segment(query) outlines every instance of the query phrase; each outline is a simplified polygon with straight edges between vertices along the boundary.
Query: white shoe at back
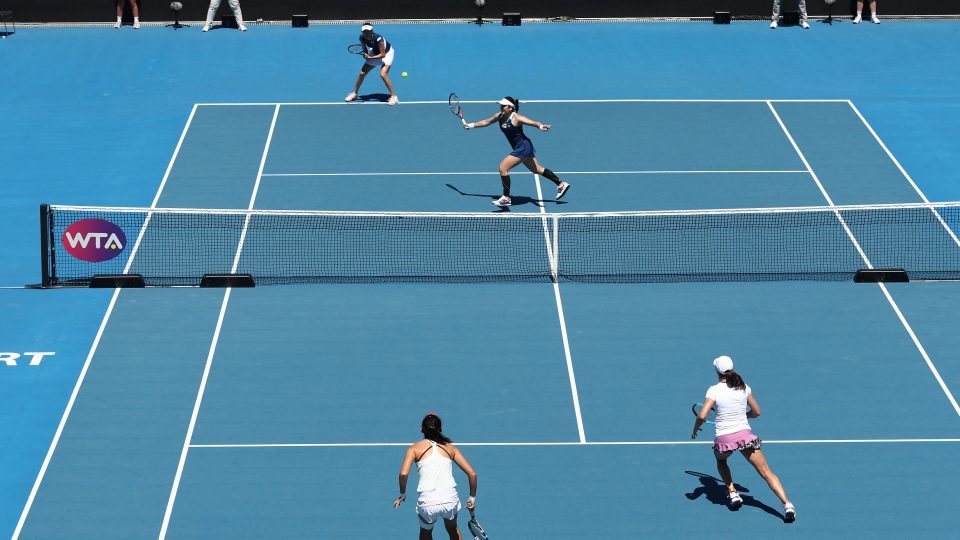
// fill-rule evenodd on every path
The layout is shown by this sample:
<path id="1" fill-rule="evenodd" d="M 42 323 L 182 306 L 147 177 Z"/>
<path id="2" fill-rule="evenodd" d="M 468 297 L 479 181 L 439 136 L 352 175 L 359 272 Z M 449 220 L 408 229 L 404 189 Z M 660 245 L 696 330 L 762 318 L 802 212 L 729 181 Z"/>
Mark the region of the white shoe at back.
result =
<path id="1" fill-rule="evenodd" d="M 784 505 L 784 520 L 789 523 L 795 521 L 796 517 L 796 511 L 793 505 L 789 502 Z"/>
<path id="2" fill-rule="evenodd" d="M 501 196 L 500 198 L 491 202 L 495 205 L 501 207 L 507 207 L 512 205 L 512 201 L 510 197 L 506 196 Z"/>
<path id="3" fill-rule="evenodd" d="M 776 20 L 772 20 L 774 21 L 771 21 L 770 28 L 772 29 L 776 29 L 778 25 L 777 21 Z"/>
<path id="4" fill-rule="evenodd" d="M 357 99 L 357 94 L 353 92 L 350 92 L 344 99 L 345 102 L 351 102 Z"/>
<path id="5" fill-rule="evenodd" d="M 395 96 L 390 96 L 390 97 L 387 102 L 387 105 L 394 106 L 392 105 L 397 105 L 399 102 L 398 97 L 394 95 Z"/>
<path id="6" fill-rule="evenodd" d="M 855 24 L 860 24 L 862 20 L 861 16 L 859 15 L 858 15 L 853 19 L 852 23 Z"/>

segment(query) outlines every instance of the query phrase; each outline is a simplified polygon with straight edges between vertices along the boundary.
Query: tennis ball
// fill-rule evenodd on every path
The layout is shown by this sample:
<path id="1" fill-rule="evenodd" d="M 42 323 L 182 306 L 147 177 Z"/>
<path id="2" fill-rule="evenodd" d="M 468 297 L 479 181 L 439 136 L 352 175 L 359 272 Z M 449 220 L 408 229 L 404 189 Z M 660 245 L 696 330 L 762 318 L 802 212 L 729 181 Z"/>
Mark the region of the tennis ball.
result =
<path id="1" fill-rule="evenodd" d="M 405 71 L 401 74 L 404 78 L 408 77 L 408 73 Z"/>

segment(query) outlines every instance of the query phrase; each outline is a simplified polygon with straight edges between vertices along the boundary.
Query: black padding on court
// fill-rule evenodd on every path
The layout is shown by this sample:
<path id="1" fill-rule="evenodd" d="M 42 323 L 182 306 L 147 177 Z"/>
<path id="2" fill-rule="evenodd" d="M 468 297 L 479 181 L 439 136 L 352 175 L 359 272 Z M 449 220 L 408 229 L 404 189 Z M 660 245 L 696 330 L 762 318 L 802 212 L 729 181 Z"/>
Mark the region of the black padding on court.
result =
<path id="1" fill-rule="evenodd" d="M 201 278 L 200 288 L 222 288 L 231 287 L 235 288 L 246 287 L 255 287 L 255 282 L 251 274 L 206 274 Z"/>
<path id="2" fill-rule="evenodd" d="M 122 274 L 118 275 L 100 274 L 93 276 L 90 282 L 89 288 L 145 288 L 144 278 L 139 274 Z"/>
<path id="3" fill-rule="evenodd" d="M 909 282 L 909 278 L 905 270 L 901 269 L 866 269 L 857 271 L 854 277 L 854 283 L 874 283 L 889 282 L 898 283 Z"/>

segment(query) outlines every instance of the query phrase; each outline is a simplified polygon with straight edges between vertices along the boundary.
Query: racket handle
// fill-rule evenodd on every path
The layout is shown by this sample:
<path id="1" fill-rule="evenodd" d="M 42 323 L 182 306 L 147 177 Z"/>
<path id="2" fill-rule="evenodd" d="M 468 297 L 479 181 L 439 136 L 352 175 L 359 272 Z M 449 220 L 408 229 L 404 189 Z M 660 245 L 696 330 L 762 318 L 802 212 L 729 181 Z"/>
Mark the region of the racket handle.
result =
<path id="1" fill-rule="evenodd" d="M 465 120 L 461 117 L 460 119 L 464 126 L 468 125 L 467 124 Z"/>

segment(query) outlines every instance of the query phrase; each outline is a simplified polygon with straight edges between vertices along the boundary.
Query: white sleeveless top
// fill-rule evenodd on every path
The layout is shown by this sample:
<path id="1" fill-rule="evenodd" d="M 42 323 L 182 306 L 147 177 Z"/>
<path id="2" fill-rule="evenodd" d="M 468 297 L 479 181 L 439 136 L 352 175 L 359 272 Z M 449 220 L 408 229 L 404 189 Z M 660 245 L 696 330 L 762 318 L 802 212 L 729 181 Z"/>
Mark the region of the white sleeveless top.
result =
<path id="1" fill-rule="evenodd" d="M 456 483 L 453 477 L 452 467 L 453 461 L 442 451 L 438 447 L 436 442 L 430 441 L 431 447 L 417 463 L 419 481 L 417 490 L 420 494 L 419 500 L 421 504 L 432 502 L 444 502 L 450 500 L 458 500 L 456 492 Z"/>

